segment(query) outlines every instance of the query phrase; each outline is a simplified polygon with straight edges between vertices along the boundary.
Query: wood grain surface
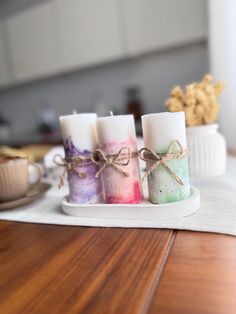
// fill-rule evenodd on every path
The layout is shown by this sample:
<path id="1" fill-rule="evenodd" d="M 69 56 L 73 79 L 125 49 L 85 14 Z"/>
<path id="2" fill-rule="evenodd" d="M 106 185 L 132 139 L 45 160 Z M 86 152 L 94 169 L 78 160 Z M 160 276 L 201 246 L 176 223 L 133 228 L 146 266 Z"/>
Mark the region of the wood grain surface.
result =
<path id="1" fill-rule="evenodd" d="M 208 314 L 236 314 L 236 238 L 231 236 L 203 233 L 186 232 L 180 231 L 177 235 L 158 286 L 153 297 L 151 306 L 149 310 L 151 314 L 157 313 L 174 314 L 178 313 L 185 314 L 197 314 L 201 313 Z"/>
<path id="2" fill-rule="evenodd" d="M 0 222 L 0 313 L 114 313 L 134 313 L 145 312 L 150 305 L 152 295 L 160 277 L 166 258 L 171 247 L 173 231 L 169 230 L 141 229 L 126 229 L 68 227 L 17 223 Z"/>
<path id="3" fill-rule="evenodd" d="M 197 314 L 228 314 L 235 313 L 236 305 L 236 237 L 205 233 L 150 229 L 96 228 L 42 225 L 7 222 L 0 222 L 0 314 L 17 313 L 44 313 L 118 313 Z"/>

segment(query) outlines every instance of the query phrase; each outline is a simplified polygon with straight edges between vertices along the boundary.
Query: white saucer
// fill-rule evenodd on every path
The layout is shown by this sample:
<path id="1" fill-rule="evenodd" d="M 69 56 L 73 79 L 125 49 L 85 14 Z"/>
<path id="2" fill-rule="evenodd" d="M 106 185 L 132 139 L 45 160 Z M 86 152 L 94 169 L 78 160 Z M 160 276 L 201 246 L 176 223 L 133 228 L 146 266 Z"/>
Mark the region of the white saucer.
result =
<path id="1" fill-rule="evenodd" d="M 184 200 L 178 202 L 165 204 L 153 204 L 146 200 L 139 204 L 74 204 L 70 203 L 64 198 L 62 202 L 62 209 L 64 213 L 71 216 L 75 216 L 83 218 L 84 224 L 81 225 L 94 225 L 94 219 L 98 219 L 100 221 L 96 224 L 99 226 L 106 226 L 107 224 L 106 220 L 119 220 L 119 225 L 122 226 L 122 221 L 133 220 L 134 222 L 134 227 L 136 226 L 135 222 L 141 221 L 142 219 L 146 220 L 163 219 L 167 219 L 183 217 L 192 214 L 198 210 L 200 206 L 200 193 L 198 189 L 194 187 L 191 187 L 191 193 L 190 197 Z M 108 225 L 112 227 L 112 222 Z M 89 219 L 91 219 L 91 224 L 89 223 Z M 117 223 L 114 223 L 114 226 L 117 226 Z"/>

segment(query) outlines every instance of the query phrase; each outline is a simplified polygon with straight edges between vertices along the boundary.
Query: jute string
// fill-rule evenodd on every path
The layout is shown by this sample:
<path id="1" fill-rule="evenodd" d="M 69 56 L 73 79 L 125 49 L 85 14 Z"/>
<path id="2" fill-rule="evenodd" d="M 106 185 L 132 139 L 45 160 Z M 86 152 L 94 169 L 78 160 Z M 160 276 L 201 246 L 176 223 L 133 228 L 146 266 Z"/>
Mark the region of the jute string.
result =
<path id="1" fill-rule="evenodd" d="M 179 141 L 178 140 L 175 140 L 171 141 L 165 153 L 157 153 L 152 150 L 148 148 L 142 148 L 139 152 L 139 157 L 146 162 L 148 162 L 152 165 L 150 165 L 142 179 L 142 180 L 158 167 L 163 166 L 170 174 L 180 185 L 184 185 L 184 183 L 180 177 L 176 175 L 176 174 L 171 168 L 168 164 L 169 161 L 174 160 L 182 159 L 188 156 L 188 150 L 183 148 Z"/>
<path id="2" fill-rule="evenodd" d="M 99 169 L 94 177 L 98 178 L 101 174 L 104 169 L 111 166 L 121 174 L 127 177 L 129 176 L 129 173 L 123 170 L 123 167 L 127 166 L 132 158 L 138 157 L 138 152 L 131 152 L 129 147 L 122 147 L 117 154 L 106 154 L 100 149 L 96 149 L 94 153 L 92 154 L 91 159 L 93 163 L 99 166 Z"/>
<path id="3" fill-rule="evenodd" d="M 88 174 L 85 172 L 80 172 L 79 169 L 81 167 L 88 166 L 92 166 L 96 165 L 99 168 L 95 175 L 95 178 L 99 178 L 104 169 L 108 167 L 112 167 L 121 174 L 127 177 L 130 176 L 128 172 L 124 171 L 123 167 L 127 166 L 132 158 L 138 157 L 139 153 L 137 152 L 131 152 L 129 147 L 122 147 L 117 154 L 106 154 L 102 149 L 97 149 L 89 156 L 81 156 L 67 157 L 63 158 L 60 154 L 55 155 L 54 159 L 54 163 L 59 166 L 65 168 L 60 178 L 59 187 L 62 187 L 64 184 L 64 180 L 67 170 L 71 170 L 75 171 L 80 178 L 85 178 Z"/>
<path id="4" fill-rule="evenodd" d="M 85 172 L 80 172 L 79 169 L 80 167 L 85 166 L 92 165 L 91 158 L 90 156 L 81 156 L 83 155 L 72 157 L 67 157 L 63 158 L 61 155 L 57 154 L 58 155 L 55 155 L 53 160 L 56 165 L 64 168 L 63 172 L 60 178 L 59 184 L 58 184 L 60 189 L 64 184 L 64 179 L 67 171 L 71 170 L 75 171 L 77 175 L 81 178 L 85 178 L 87 175 L 87 173 Z"/>
<path id="5" fill-rule="evenodd" d="M 64 167 L 64 170 L 60 178 L 59 187 L 62 187 L 64 184 L 64 178 L 67 171 L 71 170 L 75 171 L 80 178 L 84 178 L 87 176 L 87 172 L 82 172 L 78 169 L 81 167 L 88 166 L 92 166 L 96 165 L 99 168 L 95 175 L 95 178 L 99 178 L 104 169 L 108 167 L 112 167 L 121 174 L 128 178 L 129 174 L 122 168 L 129 164 L 131 159 L 139 156 L 143 160 L 151 164 L 151 165 L 147 170 L 141 181 L 158 167 L 163 166 L 170 174 L 180 185 L 184 185 L 184 183 L 180 177 L 174 172 L 168 164 L 169 161 L 174 160 L 181 159 L 187 157 L 188 153 L 187 149 L 184 149 L 178 140 L 174 140 L 170 142 L 170 143 L 165 153 L 157 153 L 152 150 L 148 148 L 143 148 L 137 152 L 131 152 L 129 147 L 122 147 L 117 154 L 106 154 L 102 149 L 96 149 L 91 155 L 83 156 L 66 157 L 64 158 L 58 154 L 54 157 L 54 163 L 59 166 Z"/>

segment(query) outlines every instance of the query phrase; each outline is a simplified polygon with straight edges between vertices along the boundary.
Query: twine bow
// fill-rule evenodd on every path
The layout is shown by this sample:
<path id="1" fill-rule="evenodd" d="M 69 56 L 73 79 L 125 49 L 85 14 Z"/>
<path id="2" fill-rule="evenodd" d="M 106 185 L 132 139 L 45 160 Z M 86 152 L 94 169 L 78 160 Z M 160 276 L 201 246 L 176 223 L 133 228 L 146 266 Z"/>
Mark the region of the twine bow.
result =
<path id="1" fill-rule="evenodd" d="M 123 166 L 127 166 L 129 164 L 130 160 L 133 156 L 133 153 L 131 153 L 129 148 L 127 147 L 122 147 L 117 154 L 112 155 L 106 154 L 100 149 L 96 149 L 91 158 L 92 162 L 99 166 L 99 169 L 94 177 L 98 178 L 101 174 L 104 169 L 108 167 L 112 167 L 118 171 L 118 172 L 127 177 L 130 175 L 127 172 L 122 169 Z"/>
<path id="2" fill-rule="evenodd" d="M 184 183 L 180 177 L 176 175 L 176 174 L 170 167 L 167 163 L 169 161 L 184 158 L 188 156 L 188 152 L 186 148 L 185 151 L 182 146 L 178 140 L 174 140 L 172 141 L 171 141 L 165 153 L 156 153 L 152 150 L 147 148 L 143 148 L 139 151 L 139 155 L 141 159 L 147 162 L 150 162 L 151 164 L 150 168 L 148 169 L 142 179 L 143 181 L 146 176 L 147 176 L 155 169 L 159 166 L 162 165 L 170 174 L 177 182 L 178 184 L 183 185 L 184 185 Z M 177 147 L 177 151 L 176 149 L 173 153 L 173 149 Z"/>
<path id="3" fill-rule="evenodd" d="M 80 172 L 78 169 L 79 167 L 88 165 L 91 163 L 91 159 L 92 158 L 83 156 L 67 157 L 64 158 L 60 155 L 58 154 L 54 156 L 53 160 L 55 164 L 61 167 L 65 167 L 64 168 L 63 172 L 60 178 L 59 184 L 58 184 L 60 189 L 64 184 L 64 180 L 66 173 L 68 170 L 72 170 L 76 172 L 76 173 L 80 178 L 84 178 L 88 175 L 87 174 L 86 172 Z"/>

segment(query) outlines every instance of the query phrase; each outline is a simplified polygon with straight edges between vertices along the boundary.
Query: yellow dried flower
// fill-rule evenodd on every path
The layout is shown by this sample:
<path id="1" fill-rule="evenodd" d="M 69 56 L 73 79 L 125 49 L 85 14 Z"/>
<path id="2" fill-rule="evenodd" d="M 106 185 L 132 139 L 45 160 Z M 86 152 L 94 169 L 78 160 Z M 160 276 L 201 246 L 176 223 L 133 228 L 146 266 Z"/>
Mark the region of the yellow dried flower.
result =
<path id="1" fill-rule="evenodd" d="M 175 97 L 180 98 L 183 96 L 183 90 L 179 87 L 181 86 L 176 86 L 172 89 L 171 94 L 171 96 Z"/>
<path id="2" fill-rule="evenodd" d="M 199 90 L 196 92 L 196 96 L 197 102 L 201 103 L 202 102 L 206 101 L 207 97 L 205 93 L 203 92 L 205 91 Z"/>
<path id="3" fill-rule="evenodd" d="M 191 84 L 187 86 L 186 87 L 186 98 L 187 96 L 190 97 L 195 97 L 195 84 Z"/>
<path id="4" fill-rule="evenodd" d="M 211 75 L 209 74 L 208 74 L 203 77 L 203 81 L 206 85 L 207 84 L 211 83 L 213 79 Z"/>
<path id="5" fill-rule="evenodd" d="M 204 106 L 199 104 L 195 107 L 195 112 L 197 116 L 203 116 L 205 111 Z"/>
<path id="6" fill-rule="evenodd" d="M 215 84 L 214 87 L 216 97 L 218 97 L 222 92 L 224 88 L 224 83 L 223 82 L 219 82 Z"/>
<path id="7" fill-rule="evenodd" d="M 186 125 L 189 126 L 197 126 L 197 125 L 213 123 L 216 121 L 218 115 L 219 109 L 219 105 L 217 99 L 221 93 L 224 87 L 224 83 L 220 82 L 212 84 L 212 75 L 208 74 L 203 77 L 201 82 L 196 83 L 192 83 L 186 86 L 184 91 L 180 86 L 176 86 L 172 89 L 171 93 L 171 97 L 165 103 L 168 109 L 173 112 L 180 111 L 184 111 L 186 118 Z"/>
<path id="8" fill-rule="evenodd" d="M 183 111 L 183 104 L 179 99 L 172 97 L 167 100 L 166 105 L 171 112 L 176 112 Z"/>
<path id="9" fill-rule="evenodd" d="M 194 97 L 190 96 L 186 96 L 185 99 L 185 105 L 189 107 L 191 106 L 195 106 L 197 101 L 198 100 Z"/>

